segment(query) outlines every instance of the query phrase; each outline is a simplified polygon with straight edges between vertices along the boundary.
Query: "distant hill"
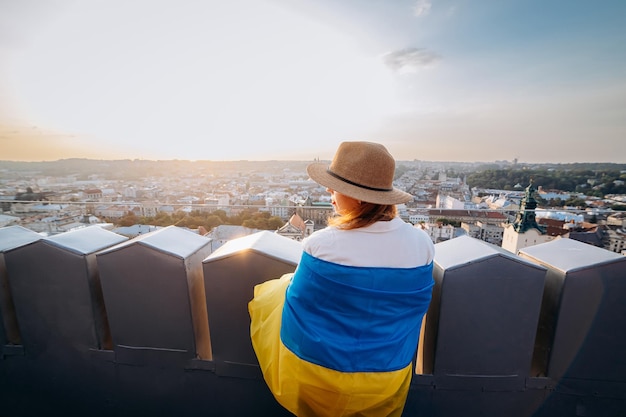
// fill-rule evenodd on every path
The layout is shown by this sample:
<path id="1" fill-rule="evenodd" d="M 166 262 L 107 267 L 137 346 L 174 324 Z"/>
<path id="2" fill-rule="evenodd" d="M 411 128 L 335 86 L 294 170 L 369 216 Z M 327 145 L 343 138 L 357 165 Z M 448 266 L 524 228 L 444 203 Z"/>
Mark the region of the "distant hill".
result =
<path id="1" fill-rule="evenodd" d="M 175 175 L 183 176 L 190 175 L 217 175 L 227 173 L 237 173 L 248 174 L 256 172 L 271 173 L 279 173 L 287 169 L 305 173 L 305 167 L 311 161 L 203 161 L 169 160 L 158 161 L 150 160 L 99 160 L 74 158 L 54 161 L 25 162 L 21 161 L 0 161 L 0 170 L 6 173 L 57 176 L 69 176 L 74 175 L 82 179 L 92 175 L 99 175 L 112 179 L 119 178 L 129 180 L 141 178 Z"/>
<path id="2" fill-rule="evenodd" d="M 542 187 L 547 190 L 551 189 L 582 193 L 599 197 L 603 197 L 607 194 L 626 194 L 626 187 L 623 183 L 626 179 L 626 171 L 623 164 L 589 164 L 567 164 L 572 168 L 560 167 L 550 167 L 515 169 L 489 169 L 476 171 L 467 176 L 467 183 L 471 187 L 512 190 L 517 186 L 526 187 L 532 179 L 535 186 Z"/>

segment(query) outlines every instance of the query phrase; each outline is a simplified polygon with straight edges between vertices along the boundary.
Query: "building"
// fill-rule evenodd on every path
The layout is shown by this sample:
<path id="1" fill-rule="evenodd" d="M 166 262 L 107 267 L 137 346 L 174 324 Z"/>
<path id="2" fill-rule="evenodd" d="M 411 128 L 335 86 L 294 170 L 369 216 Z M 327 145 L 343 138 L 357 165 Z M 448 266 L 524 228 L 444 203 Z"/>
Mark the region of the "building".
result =
<path id="1" fill-rule="evenodd" d="M 123 217 L 132 212 L 136 215 L 141 216 L 141 207 L 137 205 L 103 205 L 95 208 L 94 214 L 99 217 L 114 218 L 119 218 Z"/>
<path id="2" fill-rule="evenodd" d="M 278 229 L 275 233 L 293 240 L 300 241 L 314 232 L 314 222 L 310 220 L 305 221 L 296 213 L 291 216 L 291 217 L 285 225 Z"/>
<path id="3" fill-rule="evenodd" d="M 505 194 L 499 194 L 498 196 L 492 195 L 485 197 L 481 200 L 481 204 L 486 205 L 489 209 L 493 210 L 508 211 L 515 211 L 519 210 L 519 206 L 509 195 Z"/>
<path id="4" fill-rule="evenodd" d="M 103 193 L 101 189 L 87 189 L 83 191 L 84 198 L 89 201 L 98 201 L 103 198 Z"/>
<path id="5" fill-rule="evenodd" d="M 288 218 L 289 214 L 293 212 L 294 208 L 293 206 L 277 205 L 271 205 L 267 207 L 267 209 L 271 216 L 278 217 L 282 219 Z"/>
<path id="6" fill-rule="evenodd" d="M 141 212 L 142 216 L 147 217 L 156 217 L 159 211 L 158 209 L 158 205 L 155 203 L 146 203 L 141 205 Z"/>
<path id="7" fill-rule="evenodd" d="M 296 211 L 300 216 L 302 218 L 310 219 L 314 224 L 315 230 L 322 228 L 326 226 L 328 218 L 333 215 L 334 211 L 332 204 L 329 202 L 311 202 L 310 205 L 296 207 Z"/>
<path id="8" fill-rule="evenodd" d="M 119 227 L 112 230 L 112 232 L 116 233 L 120 235 L 132 238 L 162 229 L 162 227 L 150 225 L 135 224 L 135 225 L 123 227 Z"/>
<path id="9" fill-rule="evenodd" d="M 451 195 L 447 194 L 438 193 L 436 200 L 436 208 L 448 209 L 459 210 L 467 209 L 468 208 L 465 202 Z"/>
<path id="10" fill-rule="evenodd" d="M 613 252 L 622 254 L 626 254 L 626 233 L 624 229 L 609 229 L 606 231 L 608 244 L 605 248 Z"/>
<path id="11" fill-rule="evenodd" d="M 564 201 L 569 199 L 573 196 L 571 193 L 561 192 L 562 191 L 545 190 L 539 185 L 537 192 L 540 197 L 545 201 L 556 200 L 562 200 Z"/>
<path id="12" fill-rule="evenodd" d="M 204 205 L 207 206 L 201 209 L 201 210 L 210 212 L 219 209 L 223 209 L 231 204 L 231 199 L 230 194 L 226 193 L 220 193 L 216 194 L 213 194 L 204 198 Z"/>
<path id="13" fill-rule="evenodd" d="M 454 238 L 455 228 L 449 224 L 445 225 L 440 222 L 435 223 L 421 223 L 413 227 L 421 227 L 430 237 L 433 243 L 437 243 L 449 240 Z"/>
<path id="14" fill-rule="evenodd" d="M 215 227 L 209 232 L 205 236 L 211 239 L 210 246 L 211 244 L 211 253 L 217 249 L 229 241 L 238 238 L 250 235 L 261 231 L 259 230 L 236 225 L 220 225 Z"/>
<path id="15" fill-rule="evenodd" d="M 413 214 L 409 214 L 408 219 L 409 222 L 414 225 L 422 223 L 426 223 L 430 220 L 428 214 L 422 213 L 411 213 Z"/>
<path id="16" fill-rule="evenodd" d="M 606 222 L 607 225 L 612 226 L 616 226 L 622 228 L 626 228 L 626 212 L 620 212 L 608 216 Z"/>
<path id="17" fill-rule="evenodd" d="M 446 219 L 450 221 L 463 222 L 469 222 L 482 221 L 483 223 L 496 224 L 498 225 L 507 221 L 507 217 L 503 213 L 486 210 L 455 210 L 433 209 L 429 209 L 427 210 L 429 221 L 435 223 L 437 219 Z"/>
<path id="18" fill-rule="evenodd" d="M 503 225 L 497 225 L 479 221 L 471 223 L 465 222 L 461 222 L 461 228 L 470 236 L 498 246 L 502 245 L 504 229 Z"/>

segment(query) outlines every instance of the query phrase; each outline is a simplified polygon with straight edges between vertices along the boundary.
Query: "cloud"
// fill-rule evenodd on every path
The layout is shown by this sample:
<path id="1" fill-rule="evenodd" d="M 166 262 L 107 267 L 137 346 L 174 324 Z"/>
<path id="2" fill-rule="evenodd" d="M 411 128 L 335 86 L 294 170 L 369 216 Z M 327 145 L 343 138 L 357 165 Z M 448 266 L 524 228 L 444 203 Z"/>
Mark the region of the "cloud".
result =
<path id="1" fill-rule="evenodd" d="M 430 1 L 428 0 L 417 0 L 417 1 L 413 7 L 413 9 L 414 15 L 418 17 L 427 15 L 430 11 L 432 5 Z"/>
<path id="2" fill-rule="evenodd" d="M 407 48 L 389 53 L 383 56 L 383 62 L 392 70 L 399 73 L 413 73 L 417 72 L 419 68 L 429 67 L 435 64 L 441 60 L 441 58 L 438 54 L 423 48 L 415 48 Z"/>

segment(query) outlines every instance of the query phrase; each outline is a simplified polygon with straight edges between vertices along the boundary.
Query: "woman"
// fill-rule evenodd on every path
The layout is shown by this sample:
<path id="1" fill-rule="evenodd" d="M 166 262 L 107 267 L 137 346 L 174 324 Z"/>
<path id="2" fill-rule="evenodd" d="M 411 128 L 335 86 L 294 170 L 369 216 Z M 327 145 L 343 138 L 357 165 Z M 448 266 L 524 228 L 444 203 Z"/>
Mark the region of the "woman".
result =
<path id="1" fill-rule="evenodd" d="M 254 298 L 249 304 L 252 342 L 266 382 L 277 400 L 286 408 L 298 416 L 400 416 L 407 396 L 422 318 L 430 302 L 433 283 L 432 270 L 434 247 L 427 234 L 398 218 L 395 205 L 412 199 L 411 195 L 392 186 L 396 162 L 383 145 L 367 142 L 342 142 L 330 165 L 315 162 L 306 168 L 310 177 L 328 189 L 337 216 L 330 219 L 328 227 L 314 233 L 303 241 L 303 254 L 295 273 L 256 286 Z"/>

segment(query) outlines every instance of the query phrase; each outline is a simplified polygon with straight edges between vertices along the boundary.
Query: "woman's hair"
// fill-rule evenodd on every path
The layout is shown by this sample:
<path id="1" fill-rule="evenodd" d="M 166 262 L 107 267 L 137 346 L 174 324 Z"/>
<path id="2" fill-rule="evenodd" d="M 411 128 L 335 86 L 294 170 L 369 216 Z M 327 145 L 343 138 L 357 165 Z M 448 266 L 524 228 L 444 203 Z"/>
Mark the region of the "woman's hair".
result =
<path id="1" fill-rule="evenodd" d="M 347 230 L 359 228 L 368 226 L 378 221 L 389 221 L 396 217 L 397 213 L 396 205 L 383 205 L 366 202 L 361 202 L 355 209 L 342 215 L 328 217 L 328 225 L 336 227 L 340 229 Z"/>

